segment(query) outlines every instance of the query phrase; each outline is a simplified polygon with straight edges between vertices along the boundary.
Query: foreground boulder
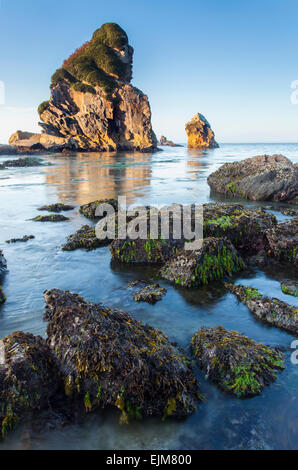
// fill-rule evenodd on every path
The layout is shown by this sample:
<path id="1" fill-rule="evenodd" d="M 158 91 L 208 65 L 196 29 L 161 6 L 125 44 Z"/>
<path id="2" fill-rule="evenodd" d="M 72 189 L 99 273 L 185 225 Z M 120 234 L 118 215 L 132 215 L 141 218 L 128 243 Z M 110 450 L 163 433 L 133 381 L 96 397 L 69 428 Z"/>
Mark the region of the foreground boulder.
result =
<path id="1" fill-rule="evenodd" d="M 251 158 L 238 162 L 226 163 L 208 177 L 208 183 L 212 190 L 222 194 L 254 200 L 275 201 L 288 201 L 296 198 L 298 194 L 298 165 L 293 163 L 287 158 L 281 155 L 264 155 Z"/>
<path id="2" fill-rule="evenodd" d="M 132 77 L 133 49 L 128 42 L 128 38 L 124 30 L 114 23 L 107 23 L 95 31 L 91 40 L 84 44 L 68 58 L 52 77 L 50 100 L 41 103 L 38 110 L 42 123 L 43 133 L 41 138 L 55 142 L 56 147 L 48 147 L 51 151 L 57 147 L 83 151 L 110 151 L 121 150 L 132 151 L 136 150 L 147 152 L 157 149 L 157 140 L 151 126 L 151 110 L 147 96 L 130 84 Z M 41 139 L 37 145 L 44 145 Z"/>
<path id="3" fill-rule="evenodd" d="M 59 387 L 59 378 L 57 372 L 57 365 L 54 357 L 45 342 L 42 338 L 20 332 L 16 332 L 0 341 L 0 425 L 2 437 L 5 437 L 11 428 L 13 427 L 32 411 L 39 411 L 50 406 L 51 399 L 54 397 Z"/>
<path id="4" fill-rule="evenodd" d="M 99 206 L 103 204 L 108 204 L 112 206 L 117 213 L 118 209 L 118 200 L 113 198 L 109 198 L 111 199 L 102 199 L 94 201 L 84 205 L 80 206 L 79 212 L 83 215 L 91 220 L 97 220 L 100 218 L 96 216 L 96 211 L 98 207 Z"/>
<path id="5" fill-rule="evenodd" d="M 295 335 L 298 335 L 298 309 L 278 299 L 264 296 L 259 293 L 258 289 L 242 285 L 226 284 L 225 285 L 229 291 L 236 295 L 239 301 L 246 305 L 254 316 L 258 319 L 266 323 L 284 330 Z"/>
<path id="6" fill-rule="evenodd" d="M 281 261 L 286 261 L 298 266 L 298 217 L 279 224 L 272 228 L 266 231 L 266 235 L 269 245 L 271 251 L 275 258 Z"/>
<path id="7" fill-rule="evenodd" d="M 90 251 L 100 247 L 105 246 L 111 243 L 109 239 L 101 240 L 96 236 L 95 228 L 88 225 L 83 225 L 78 231 L 71 235 L 67 237 L 67 241 L 62 247 L 62 251 L 74 251 L 78 249 L 84 249 Z"/>
<path id="8" fill-rule="evenodd" d="M 160 272 L 162 277 L 178 285 L 185 287 L 196 287 L 201 285 L 205 285 L 212 281 L 221 279 L 225 276 L 238 271 L 245 267 L 245 263 L 235 249 L 231 242 L 225 239 L 217 238 L 208 238 L 204 240 L 202 248 L 196 251 L 182 250 L 173 256 L 163 267 Z"/>
<path id="9" fill-rule="evenodd" d="M 3 271 L 5 271 L 7 268 L 7 262 L 5 258 L 2 250 L 0 250 L 0 272 Z"/>
<path id="10" fill-rule="evenodd" d="M 277 221 L 274 215 L 265 213 L 263 210 L 250 209 L 240 204 L 229 204 L 212 203 L 208 204 L 204 204 L 204 237 L 223 237 L 228 238 L 241 253 L 246 256 L 254 254 L 269 249 L 269 244 L 265 231 L 273 228 L 277 225 Z"/>
<path id="11" fill-rule="evenodd" d="M 201 114 L 197 113 L 192 119 L 191 121 L 186 124 L 186 132 L 188 136 L 188 148 L 196 148 L 201 149 L 218 148 L 219 146 L 215 140 L 215 136 L 207 119 Z"/>
<path id="12" fill-rule="evenodd" d="M 143 416 L 187 416 L 194 410 L 197 396 L 197 386 L 195 378 L 187 360 L 169 341 L 160 331 L 136 321 L 125 312 L 89 302 L 75 294 L 55 289 L 45 292 L 46 309 L 45 320 L 49 321 L 47 330 L 49 346 L 55 351 L 59 359 L 64 377 L 66 394 L 75 398 L 84 403 L 87 412 L 108 406 L 119 408 L 121 412 L 121 422 L 128 422 L 129 418 L 137 418 Z"/>
<path id="13" fill-rule="evenodd" d="M 228 331 L 221 327 L 215 328 L 203 328 L 196 333 L 192 338 L 191 347 L 192 352 L 200 368 L 206 372 L 207 377 L 225 391 L 232 393 L 238 397 L 248 397 L 260 394 L 264 387 L 268 385 L 276 379 L 276 372 L 280 370 L 284 369 L 283 355 L 277 350 L 256 342 L 248 337 L 242 335 L 235 331 Z"/>

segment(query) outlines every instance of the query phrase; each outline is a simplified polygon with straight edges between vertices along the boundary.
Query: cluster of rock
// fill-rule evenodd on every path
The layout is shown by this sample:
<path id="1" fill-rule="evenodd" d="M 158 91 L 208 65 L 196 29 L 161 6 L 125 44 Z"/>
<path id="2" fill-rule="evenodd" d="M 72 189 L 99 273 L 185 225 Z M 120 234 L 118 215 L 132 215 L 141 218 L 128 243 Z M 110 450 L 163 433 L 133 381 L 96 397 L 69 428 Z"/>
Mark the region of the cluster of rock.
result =
<path id="1" fill-rule="evenodd" d="M 228 196 L 239 197 L 246 199 L 270 201 L 294 201 L 298 196 L 298 164 L 294 164 L 287 158 L 281 155 L 264 155 L 249 158 L 239 162 L 226 163 L 208 177 L 208 183 L 213 191 L 224 194 Z"/>
<path id="2" fill-rule="evenodd" d="M 177 147 L 182 147 L 182 145 L 176 144 L 172 141 L 168 140 L 165 136 L 161 136 L 158 145 L 162 146 Z"/>
<path id="3" fill-rule="evenodd" d="M 186 125 L 186 131 L 188 138 L 188 148 L 207 149 L 218 148 L 219 146 L 215 140 L 215 136 L 207 119 L 201 114 L 197 113 Z"/>
<path id="4" fill-rule="evenodd" d="M 11 137 L 10 144 L 22 152 L 27 151 L 114 151 L 119 150 L 148 152 L 157 149 L 157 140 L 151 126 L 151 110 L 147 96 L 139 90 L 130 84 L 132 77 L 133 48 L 129 45 L 127 35 L 117 24 L 107 23 L 95 32 L 91 40 L 80 48 L 65 61 L 62 67 L 55 72 L 52 78 L 50 100 L 40 104 L 39 111 L 41 120 L 42 134 L 33 134 L 19 131 Z"/>

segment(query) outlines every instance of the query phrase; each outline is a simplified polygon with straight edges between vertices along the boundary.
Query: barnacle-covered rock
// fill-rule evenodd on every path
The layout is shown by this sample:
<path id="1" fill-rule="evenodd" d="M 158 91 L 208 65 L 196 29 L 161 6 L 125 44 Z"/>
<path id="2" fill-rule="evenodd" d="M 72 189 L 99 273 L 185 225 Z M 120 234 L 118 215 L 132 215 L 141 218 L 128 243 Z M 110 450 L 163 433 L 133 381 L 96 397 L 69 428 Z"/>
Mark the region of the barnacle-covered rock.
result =
<path id="1" fill-rule="evenodd" d="M 0 305 L 4 303 L 6 301 L 6 297 L 4 292 L 1 286 L 0 287 Z"/>
<path id="2" fill-rule="evenodd" d="M 298 217 L 293 218 L 293 219 L 280 223 L 276 226 L 266 231 L 266 236 L 268 240 L 270 248 L 275 258 L 281 261 L 287 261 L 294 264 L 296 266 L 298 266 Z"/>
<path id="3" fill-rule="evenodd" d="M 298 336 L 298 309 L 278 299 L 264 296 L 259 293 L 258 289 L 242 285 L 226 284 L 225 286 L 234 294 L 235 294 L 239 301 L 246 305 L 254 316 L 258 319 L 264 322 L 289 332 Z"/>
<path id="4" fill-rule="evenodd" d="M 50 214 L 48 215 L 42 216 L 38 216 L 32 219 L 33 221 L 38 222 L 60 222 L 67 221 L 71 220 L 67 217 L 61 214 Z"/>
<path id="5" fill-rule="evenodd" d="M 84 404 L 87 412 L 108 406 L 119 408 L 121 412 L 121 422 L 128 422 L 129 418 L 137 418 L 143 416 L 187 416 L 194 410 L 197 396 L 197 383 L 186 357 L 175 347 L 171 344 L 166 336 L 158 330 L 135 320 L 126 312 L 87 302 L 76 294 L 55 289 L 45 292 L 46 309 L 45 320 L 49 321 L 47 330 L 49 346 L 55 351 L 59 359 L 64 376 L 66 394 Z"/>
<path id="6" fill-rule="evenodd" d="M 46 211 L 50 212 L 59 213 L 65 211 L 70 211 L 74 209 L 74 206 L 68 205 L 61 203 L 56 203 L 54 204 L 46 205 L 39 208 L 37 209 L 40 211 Z"/>
<path id="7" fill-rule="evenodd" d="M 55 358 L 44 340 L 40 337 L 20 332 L 16 332 L 11 335 L 0 340 L 0 430 L 3 438 L 5 437 L 11 428 L 23 419 L 28 412 L 39 411 L 49 406 L 51 400 L 55 395 L 59 387 L 59 378 Z"/>
<path id="8" fill-rule="evenodd" d="M 293 163 L 287 158 L 282 155 L 263 155 L 249 158 L 239 162 L 226 163 L 208 177 L 208 183 L 212 190 L 231 196 L 235 196 L 253 200 L 276 201 L 287 201 L 295 199 L 298 194 L 298 165 Z"/>
<path id="9" fill-rule="evenodd" d="M 157 302 L 161 300 L 166 293 L 166 289 L 161 287 L 158 283 L 152 284 L 148 284 L 146 281 L 138 280 L 131 283 L 128 287 L 131 288 L 138 287 L 142 287 L 135 293 L 134 300 L 137 302 L 146 302 L 151 304 L 155 304 Z"/>
<path id="10" fill-rule="evenodd" d="M 112 199 L 103 199 L 94 201 L 84 205 L 80 206 L 80 213 L 84 215 L 86 217 L 92 220 L 96 220 L 100 218 L 96 216 L 96 210 L 99 205 L 104 204 L 108 204 L 112 206 L 117 213 L 118 209 L 118 200 L 116 199 L 110 198 Z"/>
<path id="11" fill-rule="evenodd" d="M 3 271 L 5 271 L 7 268 L 7 262 L 5 258 L 2 250 L 0 250 L 0 272 Z"/>
<path id="12" fill-rule="evenodd" d="M 277 350 L 264 345 L 238 333 L 237 331 L 228 331 L 221 327 L 215 328 L 202 328 L 192 337 L 191 348 L 193 354 L 200 368 L 206 372 L 207 377 L 225 391 L 232 393 L 238 397 L 247 397 L 260 394 L 264 387 L 268 385 L 276 379 L 276 372 L 284 368 L 283 354 Z"/>
<path id="13" fill-rule="evenodd" d="M 67 237 L 66 243 L 61 247 L 63 251 L 73 251 L 79 249 L 84 249 L 90 251 L 100 247 L 105 246 L 111 242 L 107 239 L 101 241 L 96 235 L 95 228 L 88 225 L 83 225 L 78 231 L 71 235 Z"/>
<path id="14" fill-rule="evenodd" d="M 281 288 L 283 293 L 289 295 L 291 295 L 295 297 L 298 297 L 298 283 L 297 281 L 285 280 L 283 281 L 281 281 Z"/>
<path id="15" fill-rule="evenodd" d="M 212 203 L 204 205 L 204 236 L 209 237 L 227 237 L 240 252 L 245 255 L 254 254 L 269 248 L 268 241 L 265 234 L 266 230 L 275 227 L 277 221 L 274 215 L 265 213 L 263 210 L 252 210 L 240 204 L 229 204 Z"/>
<path id="16" fill-rule="evenodd" d="M 229 240 L 218 238 L 208 238 L 204 240 L 202 248 L 196 251 L 186 250 L 182 250 L 176 254 L 165 264 L 161 270 L 161 277 L 184 287 L 196 287 L 210 282 L 214 280 L 218 280 L 234 272 L 237 272 L 245 267 L 245 263 Z"/>

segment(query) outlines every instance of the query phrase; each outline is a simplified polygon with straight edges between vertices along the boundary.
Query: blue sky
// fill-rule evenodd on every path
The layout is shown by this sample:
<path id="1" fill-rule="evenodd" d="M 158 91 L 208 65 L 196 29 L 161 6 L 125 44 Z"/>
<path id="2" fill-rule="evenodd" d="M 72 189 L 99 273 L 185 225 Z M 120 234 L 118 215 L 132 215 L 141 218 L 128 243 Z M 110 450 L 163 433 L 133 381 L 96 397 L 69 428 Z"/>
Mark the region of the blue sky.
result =
<path id="1" fill-rule="evenodd" d="M 51 75 L 73 51 L 92 36 L 93 31 L 106 22 L 116 22 L 127 31 L 131 45 L 135 48 L 133 84 L 148 94 L 152 108 L 154 128 L 158 136 L 162 134 L 179 142 L 186 142 L 185 123 L 197 112 L 202 112 L 213 126 L 218 142 L 298 142 L 298 106 L 291 103 L 291 83 L 298 78 L 298 0 L 180 0 L 125 0 L 102 1 L 98 0 L 53 0 L 46 2 L 39 0 L 0 0 L 0 81 L 5 83 L 5 104 L 0 105 L 0 142 L 5 143 L 11 133 L 17 129 L 38 131 L 36 109 L 39 103 L 49 98 L 49 85 Z"/>

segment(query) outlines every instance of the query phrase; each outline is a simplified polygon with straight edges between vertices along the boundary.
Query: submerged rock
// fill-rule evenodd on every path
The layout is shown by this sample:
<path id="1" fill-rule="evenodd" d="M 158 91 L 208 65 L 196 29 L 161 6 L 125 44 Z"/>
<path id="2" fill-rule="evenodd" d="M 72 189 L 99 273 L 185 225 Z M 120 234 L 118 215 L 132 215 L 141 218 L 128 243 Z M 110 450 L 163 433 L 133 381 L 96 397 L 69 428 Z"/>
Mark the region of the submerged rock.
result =
<path id="1" fill-rule="evenodd" d="M 36 222 L 58 222 L 69 221 L 70 219 L 61 214 L 51 214 L 43 216 L 38 216 L 33 219 L 32 220 Z"/>
<path id="2" fill-rule="evenodd" d="M 169 141 L 165 136 L 161 136 L 160 140 L 159 145 L 163 146 L 178 147 L 182 147 L 182 145 L 176 144 L 172 141 Z"/>
<path id="3" fill-rule="evenodd" d="M 298 283 L 297 281 L 285 280 L 283 281 L 281 281 L 281 289 L 284 294 L 291 295 L 295 297 L 298 297 Z"/>
<path id="4" fill-rule="evenodd" d="M 273 326 L 277 327 L 295 335 L 298 335 L 298 309 L 278 299 L 264 296 L 259 293 L 258 289 L 242 285 L 226 284 L 228 290 L 235 294 L 239 301 L 246 305 L 254 316 L 258 319 Z"/>
<path id="5" fill-rule="evenodd" d="M 280 212 L 284 215 L 293 217 L 297 217 L 298 215 L 298 211 L 292 208 L 286 207 L 282 207 L 281 209 L 280 207 Z"/>
<path id="6" fill-rule="evenodd" d="M 0 250 L 0 272 L 3 271 L 5 271 L 7 268 L 7 262 L 5 258 L 2 250 Z"/>
<path id="7" fill-rule="evenodd" d="M 298 266 L 298 217 L 297 217 L 279 224 L 272 228 L 266 231 L 266 236 L 269 242 L 269 246 L 275 258 L 281 261 L 287 261 L 294 264 L 296 266 Z"/>
<path id="8" fill-rule="evenodd" d="M 14 238 L 6 241 L 7 244 L 12 244 L 20 242 L 24 242 L 23 243 L 30 241 L 29 240 L 35 239 L 35 236 L 31 235 L 26 235 L 21 238 Z"/>
<path id="9" fill-rule="evenodd" d="M 118 209 L 118 200 L 116 199 L 110 198 L 112 199 L 102 199 L 94 201 L 84 205 L 80 206 L 79 212 L 85 216 L 86 217 L 92 220 L 97 220 L 100 218 L 96 216 L 96 211 L 98 206 L 102 204 L 108 204 L 112 206 L 117 213 Z"/>
<path id="10" fill-rule="evenodd" d="M 6 301 L 6 297 L 4 292 L 1 286 L 0 287 L 0 305 L 4 303 Z"/>
<path id="11" fill-rule="evenodd" d="M 42 142 L 42 138 L 51 143 L 46 147 L 50 150 L 67 149 L 86 151 L 114 151 L 119 150 L 148 152 L 157 149 L 157 140 L 151 125 L 151 110 L 147 96 L 130 84 L 132 77 L 133 49 L 129 44 L 127 34 L 116 23 L 106 23 L 94 33 L 92 39 L 76 50 L 52 76 L 50 100 L 41 103 L 38 110 L 42 122 L 40 124 L 43 129 L 38 145 L 47 146 Z M 15 144 L 19 143 L 18 139 Z"/>
<path id="12" fill-rule="evenodd" d="M 269 249 L 268 241 L 265 232 L 278 224 L 275 215 L 265 213 L 263 210 L 250 209 L 240 204 L 229 204 L 212 203 L 208 204 L 204 204 L 204 237 L 227 237 L 241 253 L 246 256 L 251 255 Z"/>
<path id="13" fill-rule="evenodd" d="M 231 242 L 225 239 L 217 238 L 208 238 L 204 239 L 203 246 L 200 250 L 194 251 L 186 250 L 182 250 L 173 256 L 163 267 L 160 272 L 162 277 L 178 285 L 185 287 L 196 287 L 201 285 L 205 285 L 212 281 L 220 279 L 227 275 L 237 272 L 245 267 L 245 263 L 235 249 Z"/>
<path id="14" fill-rule="evenodd" d="M 48 344 L 56 353 L 60 361 L 65 383 L 65 392 L 67 396 L 72 396 L 85 405 L 86 413 L 101 407 L 114 406 L 121 411 L 121 423 L 128 422 L 129 418 L 138 418 L 144 416 L 187 416 L 193 412 L 197 398 L 197 382 L 185 356 L 171 344 L 166 336 L 158 330 L 136 321 L 126 312 L 87 302 L 76 294 L 55 289 L 45 292 L 46 310 L 45 318 L 48 322 Z"/>
<path id="15" fill-rule="evenodd" d="M 248 397 L 260 394 L 264 387 L 268 385 L 276 379 L 276 372 L 284 369 L 283 354 L 277 350 L 264 345 L 238 333 L 237 331 L 228 331 L 221 327 L 215 328 L 203 328 L 196 333 L 192 338 L 191 347 L 192 352 L 200 368 L 206 372 L 207 378 L 219 386 L 222 390 L 232 393 L 238 397 Z"/>
<path id="16" fill-rule="evenodd" d="M 24 157 L 14 160 L 8 160 L 0 164 L 0 169 L 3 169 L 12 167 L 31 167 L 42 166 L 41 160 L 37 159 L 38 158 L 27 157 L 25 158 Z"/>
<path id="17" fill-rule="evenodd" d="M 9 145 L 6 145 L 0 144 L 0 155 L 15 155 L 19 152 L 18 151 L 17 147 Z"/>
<path id="18" fill-rule="evenodd" d="M 158 283 L 152 284 L 148 284 L 147 281 L 142 281 L 138 280 L 131 283 L 128 287 L 131 288 L 138 287 L 142 287 L 135 293 L 134 300 L 137 302 L 146 302 L 150 304 L 154 304 L 161 300 L 166 293 L 166 289 L 161 287 Z"/>
<path id="19" fill-rule="evenodd" d="M 188 148 L 197 148 L 201 149 L 218 148 L 219 146 L 215 140 L 215 136 L 207 119 L 201 114 L 197 113 L 192 119 L 191 121 L 186 124 L 186 132 L 188 136 Z"/>
<path id="20" fill-rule="evenodd" d="M 46 343 L 42 338 L 20 332 L 16 332 L 0 341 L 0 424 L 2 437 L 5 437 L 10 430 L 26 416 L 31 412 L 43 409 L 49 407 L 51 399 L 55 396 L 59 386 L 59 377 L 57 371 L 57 365 L 55 359 Z"/>
<path id="21" fill-rule="evenodd" d="M 46 211 L 50 212 L 59 213 L 65 211 L 70 211 L 74 209 L 74 206 L 68 205 L 61 203 L 56 203 L 54 204 L 46 205 L 39 208 L 38 207 L 38 211 Z"/>
<path id="22" fill-rule="evenodd" d="M 84 249 L 90 251 L 103 246 L 110 244 L 110 240 L 106 239 L 107 240 L 101 240 L 96 237 L 95 228 L 88 225 L 83 225 L 78 231 L 71 235 L 67 237 L 66 243 L 61 247 L 63 251 L 74 251 L 78 249 Z"/>
<path id="23" fill-rule="evenodd" d="M 285 201 L 293 199 L 298 195 L 298 165 L 293 163 L 287 158 L 281 155 L 264 155 L 251 158 L 238 162 L 226 163 L 208 177 L 208 183 L 212 190 L 230 196 L 240 197 L 254 200 L 275 201 Z"/>

